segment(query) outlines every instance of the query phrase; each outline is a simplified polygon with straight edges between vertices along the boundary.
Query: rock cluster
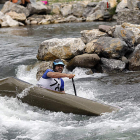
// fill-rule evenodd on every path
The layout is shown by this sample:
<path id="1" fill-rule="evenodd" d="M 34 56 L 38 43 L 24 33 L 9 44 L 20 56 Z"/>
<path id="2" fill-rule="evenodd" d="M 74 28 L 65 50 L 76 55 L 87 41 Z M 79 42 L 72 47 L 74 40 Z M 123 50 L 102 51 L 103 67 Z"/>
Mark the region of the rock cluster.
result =
<path id="1" fill-rule="evenodd" d="M 122 24 L 124 22 L 128 22 L 134 24 L 140 24 L 140 0 L 122 0 L 117 6 L 116 10 L 117 16 L 117 22 L 118 24 Z"/>
<path id="2" fill-rule="evenodd" d="M 108 11 L 107 10 L 107 2 L 103 0 L 104 1 L 96 2 L 87 2 L 81 1 L 83 2 L 77 2 L 66 4 L 56 3 L 49 6 L 49 5 L 46 6 L 42 4 L 44 3 L 39 2 L 33 3 L 29 3 L 26 7 L 7 1 L 2 8 L 0 17 L 1 23 L 0 23 L 1 27 L 10 26 L 15 26 L 33 24 L 51 24 L 56 23 L 75 22 L 83 22 L 87 21 L 104 20 L 111 20 L 112 18 Z M 11 20 L 9 21 L 12 22 L 16 22 L 16 24 L 14 23 L 11 25 L 4 23 L 6 24 L 1 24 L 3 22 L 9 22 L 6 20 Z M 7 15 L 8 15 L 8 19 L 7 19 Z M 5 20 L 2 19 L 5 18 Z M 3 16 L 2 14 L 3 12 Z"/>
<path id="3" fill-rule="evenodd" d="M 49 5 L 45 6 L 42 2 L 30 3 L 26 7 L 7 1 L 4 5 L 0 13 L 0 26 L 3 27 L 27 25 L 29 24 L 31 25 L 36 24 L 40 25 L 41 24 L 45 24 L 66 23 L 71 22 L 100 21 L 104 21 L 117 20 L 118 25 L 124 23 L 122 22 L 127 22 L 135 24 L 139 24 L 140 22 L 140 0 L 121 0 L 119 4 L 116 0 L 103 0 L 99 2 L 96 2 L 84 1 L 69 3 L 64 4 L 60 3 L 55 3 L 49 6 Z M 111 11 L 112 9 L 115 10 L 113 13 Z"/>
<path id="4" fill-rule="evenodd" d="M 66 68 L 71 71 L 76 67 L 88 68 L 93 71 L 100 72 L 122 72 L 127 70 L 134 71 L 140 71 L 140 25 L 133 24 L 127 23 L 122 23 L 124 24 L 113 26 L 114 27 L 103 25 L 99 25 L 99 29 L 87 30 L 81 31 L 81 38 L 69 38 L 61 39 L 53 38 L 55 39 L 46 40 L 40 44 L 40 48 L 39 46 L 37 57 L 39 61 L 40 60 L 44 62 L 45 69 L 42 65 L 38 70 L 37 75 L 37 79 L 39 79 L 41 75 L 44 71 L 41 69 L 46 70 L 48 64 L 50 68 L 50 62 L 52 63 L 53 60 L 57 58 L 63 59 L 66 64 Z"/>

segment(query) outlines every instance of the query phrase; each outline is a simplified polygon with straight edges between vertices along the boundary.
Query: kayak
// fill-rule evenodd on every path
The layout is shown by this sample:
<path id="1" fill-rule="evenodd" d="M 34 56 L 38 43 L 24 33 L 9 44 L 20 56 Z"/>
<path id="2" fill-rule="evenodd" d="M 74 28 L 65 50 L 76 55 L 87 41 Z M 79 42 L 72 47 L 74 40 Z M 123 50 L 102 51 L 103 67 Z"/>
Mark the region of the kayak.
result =
<path id="1" fill-rule="evenodd" d="M 115 107 L 108 105 L 100 103 L 87 99 L 69 94 L 54 91 L 42 88 L 31 84 L 16 78 L 12 77 L 8 77 L 0 80 L 0 95 L 2 96 L 6 96 L 18 98 L 20 100 L 24 103 L 44 109 L 57 112 L 71 113 L 83 115 L 94 116 L 98 116 L 108 112 L 117 111 L 120 109 L 117 107 Z"/>

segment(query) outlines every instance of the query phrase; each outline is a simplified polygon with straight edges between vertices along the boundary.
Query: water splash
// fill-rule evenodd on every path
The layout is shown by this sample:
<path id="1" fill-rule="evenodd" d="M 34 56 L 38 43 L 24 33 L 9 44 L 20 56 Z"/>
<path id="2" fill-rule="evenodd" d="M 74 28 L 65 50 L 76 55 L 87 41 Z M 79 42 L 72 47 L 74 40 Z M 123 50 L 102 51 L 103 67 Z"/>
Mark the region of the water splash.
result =
<path id="1" fill-rule="evenodd" d="M 29 94 L 30 89 L 36 87 L 33 85 L 25 89 L 19 94 L 18 93 L 17 97 L 22 98 L 23 98 Z"/>
<path id="2" fill-rule="evenodd" d="M 36 75 L 38 67 L 38 66 L 31 67 L 31 66 L 24 65 L 20 65 L 20 67 L 19 65 L 16 71 L 16 74 L 17 78 L 21 79 L 22 80 L 30 83 L 36 85 L 37 81 L 36 79 Z"/>

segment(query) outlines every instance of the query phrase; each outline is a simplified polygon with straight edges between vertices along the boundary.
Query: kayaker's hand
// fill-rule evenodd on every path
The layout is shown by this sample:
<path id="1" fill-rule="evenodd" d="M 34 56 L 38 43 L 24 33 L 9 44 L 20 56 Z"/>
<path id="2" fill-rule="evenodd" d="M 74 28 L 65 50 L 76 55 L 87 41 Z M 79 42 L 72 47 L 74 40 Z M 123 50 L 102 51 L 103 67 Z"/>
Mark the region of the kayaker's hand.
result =
<path id="1" fill-rule="evenodd" d="M 75 75 L 73 74 L 67 74 L 67 77 L 70 79 L 74 78 Z"/>

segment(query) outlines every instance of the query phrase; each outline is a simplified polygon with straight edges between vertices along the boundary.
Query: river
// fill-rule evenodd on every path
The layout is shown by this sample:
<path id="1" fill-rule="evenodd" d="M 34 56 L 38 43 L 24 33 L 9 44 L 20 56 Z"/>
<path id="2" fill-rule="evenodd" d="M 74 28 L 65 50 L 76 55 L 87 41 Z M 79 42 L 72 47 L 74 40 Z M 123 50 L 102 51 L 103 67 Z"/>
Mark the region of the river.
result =
<path id="1" fill-rule="evenodd" d="M 4 97 L 0 96 L 0 139 L 3 140 L 136 140 L 140 139 L 140 92 L 140 72 L 127 72 L 120 74 L 109 74 L 95 73 L 91 75 L 86 75 L 85 73 L 88 69 L 76 68 L 71 72 L 76 75 L 74 79 L 78 96 L 114 106 L 118 106 L 121 108 L 119 112 L 106 113 L 98 117 L 70 114 L 66 114 L 62 112 L 53 112 L 35 107 L 21 102 L 15 98 Z M 1 67 L 0 79 L 11 76 L 15 77 L 36 85 L 36 74 L 38 66 L 36 57 L 39 45 L 42 41 L 53 38 L 57 38 L 80 37 L 80 31 L 97 28 L 99 24 L 113 25 L 117 24 L 114 22 L 110 23 L 104 22 L 89 22 L 85 23 L 72 23 L 31 26 L 8 28 L 0 28 L 0 69 Z M 65 91 L 69 94 L 74 94 L 73 88 L 71 80 L 64 78 L 65 84 Z"/>

